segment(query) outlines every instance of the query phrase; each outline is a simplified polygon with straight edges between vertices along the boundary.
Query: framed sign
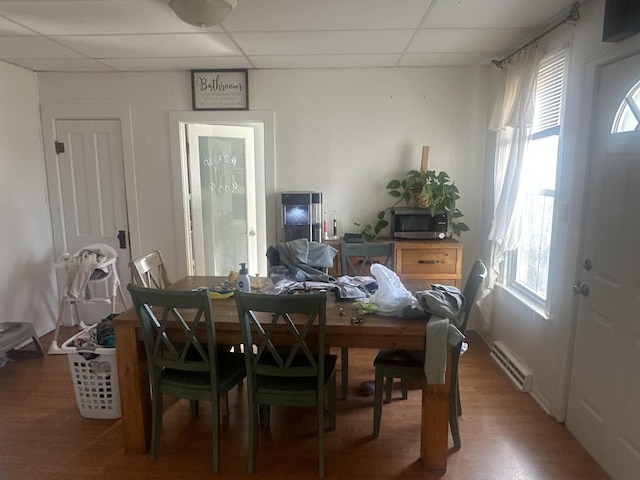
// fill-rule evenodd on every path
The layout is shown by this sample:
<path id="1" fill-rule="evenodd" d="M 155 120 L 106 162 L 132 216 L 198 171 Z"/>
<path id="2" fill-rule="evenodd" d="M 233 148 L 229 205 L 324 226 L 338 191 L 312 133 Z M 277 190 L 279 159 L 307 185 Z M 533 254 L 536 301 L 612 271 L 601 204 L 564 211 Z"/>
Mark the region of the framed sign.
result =
<path id="1" fill-rule="evenodd" d="M 237 69 L 233 70 L 191 70 L 192 92 L 192 102 L 193 110 L 248 110 L 248 73 L 246 69 Z"/>

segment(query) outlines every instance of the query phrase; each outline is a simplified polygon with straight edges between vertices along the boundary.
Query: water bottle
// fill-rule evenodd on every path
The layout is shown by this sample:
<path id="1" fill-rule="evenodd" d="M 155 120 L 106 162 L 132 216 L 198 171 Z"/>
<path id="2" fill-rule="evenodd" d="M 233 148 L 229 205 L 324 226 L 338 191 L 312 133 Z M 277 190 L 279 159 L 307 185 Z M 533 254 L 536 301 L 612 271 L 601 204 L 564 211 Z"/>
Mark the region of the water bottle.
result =
<path id="1" fill-rule="evenodd" d="M 238 290 L 245 292 L 251 292 L 251 281 L 248 273 L 248 269 L 246 267 L 246 263 L 241 263 L 240 266 L 241 266 L 237 282 L 237 286 Z"/>

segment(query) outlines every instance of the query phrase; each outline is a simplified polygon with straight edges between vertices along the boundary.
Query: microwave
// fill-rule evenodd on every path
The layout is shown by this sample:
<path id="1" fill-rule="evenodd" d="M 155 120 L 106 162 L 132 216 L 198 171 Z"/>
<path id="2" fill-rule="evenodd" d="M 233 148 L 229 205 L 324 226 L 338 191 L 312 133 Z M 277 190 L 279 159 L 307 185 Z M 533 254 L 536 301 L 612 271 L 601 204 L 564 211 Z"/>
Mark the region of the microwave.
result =
<path id="1" fill-rule="evenodd" d="M 441 214 L 431 215 L 428 209 L 412 207 L 399 207 L 392 210 L 391 232 L 393 239 L 444 239 L 450 236 L 448 229 L 448 222 L 446 214 Z"/>

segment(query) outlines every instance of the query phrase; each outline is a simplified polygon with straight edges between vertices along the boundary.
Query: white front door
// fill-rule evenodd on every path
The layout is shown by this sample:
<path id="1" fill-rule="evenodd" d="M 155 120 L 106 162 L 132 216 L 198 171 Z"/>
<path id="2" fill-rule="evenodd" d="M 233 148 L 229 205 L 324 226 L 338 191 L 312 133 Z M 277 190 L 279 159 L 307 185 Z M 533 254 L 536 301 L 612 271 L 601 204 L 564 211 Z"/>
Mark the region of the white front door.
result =
<path id="1" fill-rule="evenodd" d="M 57 144 L 57 155 L 47 155 L 47 173 L 52 220 L 54 227 L 54 247 L 58 256 L 64 252 L 72 254 L 89 244 L 100 243 L 112 246 L 118 254 L 118 272 L 123 286 L 131 280 L 128 264 L 130 257 L 128 239 L 128 234 L 122 138 L 120 121 L 112 119 L 102 120 L 81 120 L 56 120 L 54 133 Z M 60 295 L 65 291 L 65 277 L 62 270 L 59 276 Z M 101 310 L 95 314 L 99 317 L 105 313 Z M 122 245 L 119 236 L 125 239 Z M 110 314 L 110 306 L 105 312 Z"/>
<path id="2" fill-rule="evenodd" d="M 254 131 L 254 127 L 189 123 L 185 126 L 188 158 L 191 222 L 191 237 L 194 274 L 199 275 L 211 275 L 226 276 L 231 270 L 238 271 L 241 263 L 246 263 L 252 275 L 258 273 L 266 274 L 264 254 L 266 242 L 264 223 L 264 179 L 257 176 Z"/>
<path id="3" fill-rule="evenodd" d="M 569 429 L 614 479 L 640 479 L 640 184 L 640 130 L 618 133 L 612 132 L 618 110 L 629 90 L 640 81 L 640 54 L 602 67 L 595 106 L 595 126 L 592 137 L 589 177 L 587 186 L 586 224 L 582 276 L 576 289 L 582 293 L 579 302 L 575 347 L 566 424 Z M 637 116 L 640 111 L 634 106 Z"/>

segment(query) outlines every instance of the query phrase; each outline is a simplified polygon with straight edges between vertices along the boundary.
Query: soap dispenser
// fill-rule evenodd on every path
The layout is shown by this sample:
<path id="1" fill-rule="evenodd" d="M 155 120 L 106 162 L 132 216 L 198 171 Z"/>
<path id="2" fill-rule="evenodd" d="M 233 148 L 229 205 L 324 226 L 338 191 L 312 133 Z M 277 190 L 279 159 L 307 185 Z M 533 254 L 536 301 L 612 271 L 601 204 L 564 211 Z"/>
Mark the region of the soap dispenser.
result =
<path id="1" fill-rule="evenodd" d="M 241 263 L 240 266 L 241 266 L 237 282 L 237 286 L 238 290 L 245 292 L 251 292 L 251 282 L 246 265 L 246 263 Z"/>

